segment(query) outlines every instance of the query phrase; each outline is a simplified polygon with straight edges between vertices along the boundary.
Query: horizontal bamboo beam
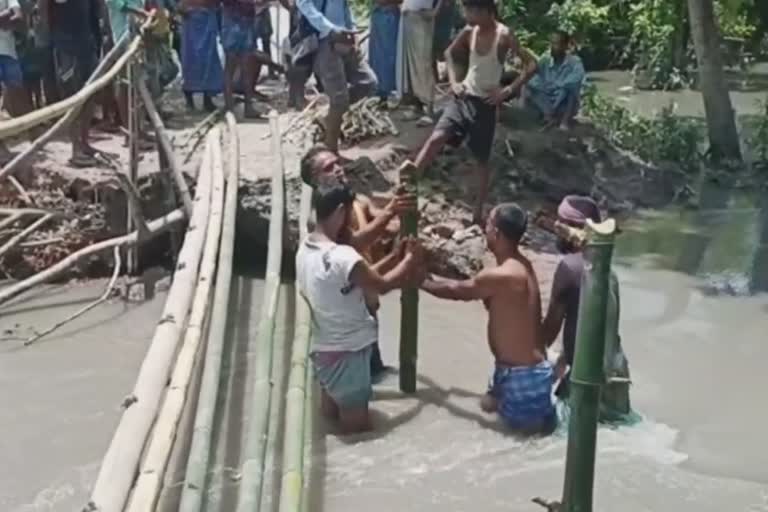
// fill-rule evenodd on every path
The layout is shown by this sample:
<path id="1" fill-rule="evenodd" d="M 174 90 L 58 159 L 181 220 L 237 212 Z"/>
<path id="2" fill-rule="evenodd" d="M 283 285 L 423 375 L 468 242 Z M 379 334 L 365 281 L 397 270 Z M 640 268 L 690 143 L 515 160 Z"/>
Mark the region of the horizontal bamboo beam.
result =
<path id="1" fill-rule="evenodd" d="M 6 176 L 12 175 L 31 155 L 40 150 L 74 120 L 81 109 L 82 104 L 74 107 L 51 127 L 44 133 L 34 140 L 31 145 L 17 155 L 0 169 L 0 179 Z M 124 49 L 128 40 L 128 32 L 126 32 L 100 62 L 86 83 L 88 85 L 94 82 L 98 77 L 102 76 L 107 68 L 112 65 L 119 55 Z"/>
<path id="2" fill-rule="evenodd" d="M 117 75 L 134 56 L 142 46 L 142 36 L 136 36 L 125 51 L 109 71 L 89 84 L 73 95 L 56 103 L 34 111 L 22 116 L 5 121 L 0 122 L 0 140 L 20 134 L 32 128 L 62 115 L 72 108 L 80 107 L 96 93 L 111 83 Z M 141 27 L 142 32 L 154 22 L 154 17 L 149 17 Z M 0 173 L 0 179 L 5 175 Z"/>

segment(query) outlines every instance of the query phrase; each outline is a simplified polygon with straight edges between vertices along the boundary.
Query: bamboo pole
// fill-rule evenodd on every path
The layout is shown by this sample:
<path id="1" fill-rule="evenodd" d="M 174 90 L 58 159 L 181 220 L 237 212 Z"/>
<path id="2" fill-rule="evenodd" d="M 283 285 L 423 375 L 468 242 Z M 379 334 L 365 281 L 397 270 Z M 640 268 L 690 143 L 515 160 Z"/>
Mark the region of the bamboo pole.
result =
<path id="1" fill-rule="evenodd" d="M 308 355 L 310 339 L 310 315 L 309 306 L 297 286 L 296 291 L 296 315 L 288 384 L 285 401 L 285 417 L 281 483 L 279 501 L 279 512 L 298 512 L 301 507 L 304 476 L 304 433 L 306 409 Z M 308 218 L 309 199 L 311 188 L 303 184 L 299 222 L 299 228 L 301 241 L 306 235 L 306 225 Z"/>
<path id="2" fill-rule="evenodd" d="M 34 153 L 40 150 L 62 130 L 70 124 L 78 115 L 82 105 L 77 105 L 59 120 L 43 134 L 32 142 L 31 145 L 17 155 L 10 161 L 1 168 L 0 173 L 0 179 L 6 176 L 11 175 Z M 100 62 L 86 83 L 86 85 L 93 83 L 96 79 L 102 75 L 108 67 L 112 65 L 127 44 L 129 34 L 125 33 L 120 39 L 104 57 Z"/>
<path id="3" fill-rule="evenodd" d="M 279 135 L 278 114 L 274 110 L 269 113 L 270 129 L 273 134 L 272 142 L 273 153 L 277 161 L 272 174 L 270 215 L 267 262 L 264 296 L 258 325 L 256 367 L 254 376 L 251 408 L 243 460 L 241 468 L 242 477 L 236 510 L 236 512 L 254 512 L 260 509 L 263 485 L 266 433 L 271 404 L 270 392 L 276 308 L 279 298 L 284 212 L 284 174 L 281 139 Z"/>
<path id="4" fill-rule="evenodd" d="M 210 209 L 211 189 L 211 172 L 203 172 L 196 193 L 196 204 L 180 255 L 172 286 L 169 292 L 162 316 L 142 365 L 133 392 L 125 402 L 131 404 L 125 410 L 104 458 L 91 496 L 90 507 L 101 512 L 122 512 L 124 508 L 139 465 L 141 454 L 158 411 L 163 394 L 167 386 L 177 349 L 189 311 L 198 275 L 202 251 L 206 236 L 206 227 Z"/>
<path id="5" fill-rule="evenodd" d="M 187 396 L 187 392 L 192 376 L 192 372 L 202 338 L 204 322 L 207 314 L 216 264 L 216 257 L 220 241 L 224 189 L 223 168 L 220 141 L 209 136 L 207 151 L 210 152 L 209 163 L 213 178 L 212 205 L 208 220 L 207 233 L 200 273 L 192 309 L 183 342 L 173 372 L 172 378 L 161 410 L 156 420 L 151 439 L 145 454 L 139 474 L 127 512 L 152 512 L 155 508 L 181 415 Z"/>
<path id="6" fill-rule="evenodd" d="M 138 81 L 136 75 L 136 62 L 130 61 L 127 66 L 127 71 L 128 85 L 127 89 L 128 141 L 129 156 L 128 175 L 128 182 L 131 187 L 136 183 L 138 176 L 139 153 L 138 140 L 140 134 L 136 87 Z M 138 265 L 138 252 L 129 248 L 127 256 L 127 270 L 129 275 L 133 275 L 137 271 Z M 134 230 L 134 219 L 137 213 L 133 202 L 129 200 L 126 205 L 127 211 L 126 219 L 127 225 L 127 231 L 130 232 Z M 136 227 L 141 235 L 141 228 Z M 132 27 L 128 32 L 133 33 Z M 185 210 L 188 216 L 190 212 Z"/>
<path id="7" fill-rule="evenodd" d="M 401 391 L 412 394 L 416 391 L 418 331 L 418 309 L 419 291 L 418 287 L 409 287 L 403 289 L 401 293 L 401 314 L 399 360 L 400 364 L 399 375 L 399 383 Z M 418 197 L 418 184 L 412 162 L 406 161 L 400 169 L 400 181 L 405 187 L 408 193 Z M 402 236 L 418 237 L 418 223 L 419 217 L 418 210 L 405 215 L 402 221 Z"/>
<path id="8" fill-rule="evenodd" d="M 229 136 L 224 216 L 219 253 L 213 304 L 210 318 L 207 347 L 204 360 L 199 394 L 187 464 L 185 479 L 178 511 L 183 512 L 197 512 L 202 510 L 202 498 L 206 488 L 206 477 L 211 449 L 211 439 L 219 385 L 229 303 L 236 222 L 238 180 L 239 182 L 239 152 L 236 123 L 233 116 L 227 114 L 226 118 Z"/>
<path id="9" fill-rule="evenodd" d="M 73 95 L 61 101 L 29 113 L 23 116 L 0 122 L 0 140 L 20 134 L 31 128 L 63 114 L 74 107 L 80 107 L 97 92 L 110 84 L 126 64 L 142 46 L 142 38 L 138 35 L 130 44 L 126 51 L 117 61 L 111 69 Z M 150 16 L 141 28 L 142 32 L 154 22 L 154 18 Z M 4 177 L 5 173 L 0 172 L 0 178 Z"/>
<path id="10" fill-rule="evenodd" d="M 133 233 L 99 242 L 79 250 L 60 261 L 47 269 L 13 285 L 0 289 L 0 305 L 27 291 L 35 286 L 51 281 L 81 260 L 100 253 L 118 246 L 131 246 L 139 243 L 138 231 Z M 182 209 L 177 209 L 166 215 L 148 223 L 148 232 L 142 242 L 147 241 L 167 231 L 186 218 Z"/>
<path id="11" fill-rule="evenodd" d="M 0 247 L 0 259 L 7 252 L 44 224 L 53 218 L 54 214 L 49 214 L 44 215 L 7 241 L 7 242 Z"/>
<path id="12" fill-rule="evenodd" d="M 571 407 L 562 508 L 564 512 L 592 512 L 597 427 L 601 387 L 604 381 L 603 362 L 605 343 L 606 311 L 608 302 L 611 270 L 611 262 L 616 225 L 613 218 L 599 224 L 587 223 L 588 238 L 584 253 L 586 264 L 582 281 L 576 339 L 576 350 L 571 378 Z"/>
<path id="13" fill-rule="evenodd" d="M 168 136 L 163 122 L 155 106 L 150 93 L 145 83 L 141 81 L 137 83 L 138 91 L 160 143 L 160 151 L 164 152 L 173 178 L 181 198 L 185 211 L 190 215 L 192 210 L 192 202 L 189 190 L 183 174 L 175 158 L 172 145 Z"/>

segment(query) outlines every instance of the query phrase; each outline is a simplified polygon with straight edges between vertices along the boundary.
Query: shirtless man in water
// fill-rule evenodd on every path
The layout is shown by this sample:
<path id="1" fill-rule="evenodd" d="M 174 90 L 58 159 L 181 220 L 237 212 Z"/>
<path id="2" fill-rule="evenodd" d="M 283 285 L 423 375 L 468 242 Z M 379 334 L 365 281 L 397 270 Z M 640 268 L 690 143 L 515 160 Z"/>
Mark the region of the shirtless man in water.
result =
<path id="1" fill-rule="evenodd" d="M 486 223 L 487 244 L 498 262 L 496 267 L 484 269 L 475 277 L 463 281 L 426 279 L 421 288 L 439 298 L 464 301 L 483 300 L 489 315 L 487 332 L 489 347 L 495 359 L 495 368 L 489 388 L 481 403 L 483 410 L 498 413 L 509 428 L 526 433 L 550 432 L 555 427 L 556 417 L 551 395 L 553 380 L 553 368 L 546 358 L 541 333 L 541 307 L 538 281 L 530 261 L 519 252 L 519 243 L 527 227 L 527 214 L 514 203 L 504 203 L 492 210 Z"/>

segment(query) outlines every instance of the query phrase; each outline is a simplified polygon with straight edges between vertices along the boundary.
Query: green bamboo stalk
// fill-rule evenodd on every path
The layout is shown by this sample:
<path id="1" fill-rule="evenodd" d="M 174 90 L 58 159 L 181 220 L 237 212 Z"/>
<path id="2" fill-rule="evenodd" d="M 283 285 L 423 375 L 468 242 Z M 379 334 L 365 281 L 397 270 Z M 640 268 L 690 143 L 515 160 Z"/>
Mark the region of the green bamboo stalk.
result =
<path id="1" fill-rule="evenodd" d="M 305 416 L 312 413 L 306 407 L 306 393 L 308 385 L 308 357 L 310 338 L 310 314 L 309 305 L 296 287 L 296 315 L 288 386 L 285 403 L 285 415 L 281 486 L 279 501 L 279 512 L 298 512 L 302 504 L 302 492 L 304 485 L 304 438 Z M 307 232 L 307 222 L 309 215 L 311 188 L 303 185 L 299 221 L 299 231 L 302 241 Z"/>
<path id="2" fill-rule="evenodd" d="M 604 382 L 603 363 L 605 344 L 606 313 L 608 304 L 612 257 L 616 224 L 612 218 L 600 224 L 588 223 L 588 242 L 584 251 L 585 269 L 582 281 L 576 339 L 576 350 L 571 378 L 571 409 L 562 508 L 563 512 L 592 512 L 597 429 L 601 387 Z"/>
<path id="3" fill-rule="evenodd" d="M 269 116 L 273 145 L 273 153 L 277 160 L 272 177 L 268 249 L 264 296 L 258 328 L 256 364 L 251 398 L 252 403 L 241 468 L 242 478 L 239 491 L 236 512 L 257 512 L 261 507 L 261 498 L 263 490 L 267 431 L 271 405 L 272 361 L 274 342 L 275 318 L 280 291 L 280 275 L 282 255 L 284 212 L 284 172 L 281 140 L 277 112 L 271 111 Z"/>
<path id="4" fill-rule="evenodd" d="M 239 178 L 239 149 L 236 124 L 230 113 L 227 117 L 229 140 L 227 164 L 228 169 L 226 186 L 223 225 L 220 244 L 213 305 L 209 324 L 208 339 L 192 436 L 188 459 L 184 485 L 179 508 L 179 512 L 199 512 L 202 508 L 202 499 L 206 486 L 206 477 L 211 450 L 211 439 L 216 403 L 219 387 L 231 283 L 237 208 L 237 194 Z"/>
<path id="5" fill-rule="evenodd" d="M 403 289 L 401 293 L 401 316 L 399 358 L 400 365 L 399 374 L 399 382 L 401 391 L 413 394 L 416 390 L 418 331 L 418 287 L 409 287 Z M 400 169 L 400 181 L 408 193 L 418 196 L 418 184 L 415 173 L 410 162 L 406 162 Z M 418 225 L 419 215 L 417 211 L 409 213 L 402 218 L 401 235 L 414 237 L 418 236 Z"/>

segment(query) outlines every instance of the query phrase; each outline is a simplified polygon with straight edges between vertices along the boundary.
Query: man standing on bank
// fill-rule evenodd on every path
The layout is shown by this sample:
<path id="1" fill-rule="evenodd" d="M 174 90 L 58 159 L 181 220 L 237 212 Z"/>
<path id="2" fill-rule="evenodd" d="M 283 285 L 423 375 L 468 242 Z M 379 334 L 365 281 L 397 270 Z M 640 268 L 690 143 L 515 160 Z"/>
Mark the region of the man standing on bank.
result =
<path id="1" fill-rule="evenodd" d="M 457 146 L 465 140 L 477 163 L 478 188 L 474 211 L 474 219 L 477 224 L 482 224 L 483 206 L 487 198 L 490 176 L 488 164 L 493 144 L 498 108 L 505 101 L 519 94 L 523 86 L 536 71 L 536 60 L 531 52 L 520 47 L 516 38 L 510 29 L 497 21 L 495 0 L 464 0 L 463 4 L 468 26 L 459 34 L 446 51 L 447 68 L 453 95 L 442 114 L 432 134 L 421 149 L 414 162 L 419 173 L 431 164 L 446 143 Z M 505 88 L 500 85 L 504 64 L 508 54 L 520 56 L 525 69 L 514 82 Z M 468 63 L 466 76 L 460 80 L 456 67 Z"/>
<path id="2" fill-rule="evenodd" d="M 540 292 L 537 277 L 531 263 L 519 250 L 519 243 L 527 228 L 527 214 L 514 203 L 504 203 L 491 210 L 486 226 L 487 243 L 497 262 L 495 267 L 484 269 L 473 278 L 460 281 L 427 279 L 422 284 L 422 289 L 438 298 L 463 301 L 483 300 L 489 315 L 487 330 L 488 344 L 495 361 L 495 367 L 488 390 L 481 403 L 482 409 L 487 412 L 496 412 L 509 428 L 524 434 L 550 433 L 556 425 L 556 415 L 551 395 L 554 371 L 546 358 L 541 336 L 541 313 Z"/>
<path id="3" fill-rule="evenodd" d="M 319 43 L 314 56 L 313 69 L 329 99 L 330 105 L 325 124 L 325 143 L 331 151 L 338 154 L 338 143 L 341 133 L 342 117 L 351 104 L 367 96 L 374 94 L 377 88 L 377 79 L 358 48 L 355 39 L 354 25 L 348 0 L 297 0 L 296 5 L 301 14 L 317 32 Z"/>

